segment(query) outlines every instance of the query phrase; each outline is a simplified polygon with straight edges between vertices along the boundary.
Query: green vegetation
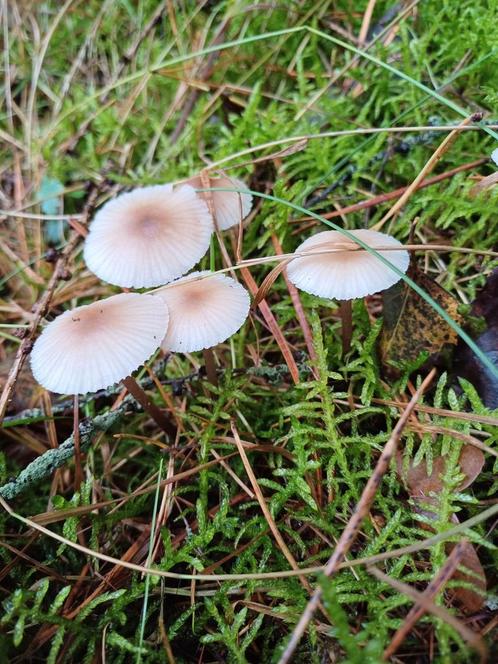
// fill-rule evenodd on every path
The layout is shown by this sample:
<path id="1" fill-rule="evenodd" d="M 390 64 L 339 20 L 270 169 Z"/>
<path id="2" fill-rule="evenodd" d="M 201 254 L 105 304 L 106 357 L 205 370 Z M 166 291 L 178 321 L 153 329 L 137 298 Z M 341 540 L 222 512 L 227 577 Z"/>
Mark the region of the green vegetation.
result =
<path id="1" fill-rule="evenodd" d="M 484 112 L 483 123 L 459 134 L 429 177 L 483 160 L 413 193 L 401 212 L 382 228 L 405 243 L 451 245 L 476 252 L 415 251 L 418 266 L 463 304 L 471 303 L 498 261 L 488 253 L 498 248 L 497 187 L 473 195 L 476 180 L 496 170 L 487 158 L 497 145 L 492 123 L 498 120 L 498 2 L 422 2 L 405 12 L 406 4 L 377 1 L 366 40 L 371 60 L 355 52 L 368 3 L 301 1 L 288 3 L 92 0 L 67 2 L 16 0 L 2 3 L 4 34 L 1 131 L 0 332 L 0 378 L 3 385 L 21 341 L 7 325 L 30 325 L 33 305 L 46 291 L 53 269 L 49 247 L 64 248 L 74 230 L 57 214 L 66 214 L 78 231 L 88 211 L 127 187 L 181 180 L 213 163 L 262 194 L 243 236 L 242 259 L 292 252 L 321 223 L 295 207 L 323 215 L 411 184 L 449 131 L 471 113 Z M 258 307 L 240 332 L 215 350 L 220 384 L 206 381 L 201 354 L 154 357 L 138 377 L 158 406 L 171 409 L 181 429 L 173 450 L 148 416 L 126 403 L 115 417 L 106 415 L 120 397 L 120 388 L 80 398 L 81 416 L 98 424 L 82 442 L 83 483 L 75 490 L 73 459 L 47 466 L 47 474 L 18 495 L 2 494 L 15 512 L 65 539 L 57 540 L 1 510 L 0 661 L 81 662 L 277 662 L 311 594 L 306 584 L 322 584 L 323 604 L 295 653 L 293 662 L 379 662 L 414 601 L 372 574 L 367 565 L 345 566 L 330 579 L 314 574 L 287 576 L 282 571 L 326 564 L 403 409 L 426 373 L 425 356 L 407 360 L 393 375 L 377 355 L 382 326 L 382 296 L 354 302 L 352 351 L 343 358 L 338 304 L 298 293 L 313 337 L 310 345 L 283 276 L 278 276 L 266 299 L 297 365 L 300 381 L 296 385 L 276 340 Z M 347 560 L 364 559 L 419 543 L 419 549 L 373 563 L 387 575 L 423 592 L 451 553 L 443 533 L 496 503 L 498 416 L 471 382 L 457 378 L 452 353 L 439 362 L 436 378 L 402 433 L 400 457 L 384 478 Z M 72 400 L 45 393 L 26 369 L 19 374 L 2 432 L 0 486 L 9 483 L 38 456 L 70 438 L 73 428 Z M 434 600 L 483 638 L 492 659 L 497 602 L 496 552 L 489 518 L 462 529 L 451 540 L 468 539 L 479 560 L 463 580 L 454 576 Z M 445 620 L 426 613 L 404 639 L 392 661 L 478 662 L 476 650 Z M 57 283 L 45 321 L 69 308 L 118 292 L 92 275 L 82 262 L 81 241 L 70 254 L 67 273 Z M 331 219 L 343 229 L 374 227 L 395 201 L 385 202 Z M 406 473 L 413 467 L 437 467 L 444 465 L 431 491 L 414 498 Z M 287 549 L 277 543 L 237 450 L 239 435 L 266 503 Z M 484 446 L 483 464 L 475 474 L 460 459 L 472 439 Z M 224 268 L 221 251 L 215 242 L 199 269 Z M 133 570 L 73 548 L 70 543 L 136 566 Z M 236 233 L 223 235 L 227 252 L 236 263 Z M 259 286 L 273 264 L 249 268 Z M 471 590 L 485 575 L 487 588 L 479 601 Z M 441 539 L 427 550 L 422 542 L 435 534 Z M 155 568 L 164 575 L 142 574 L 139 567 Z"/>

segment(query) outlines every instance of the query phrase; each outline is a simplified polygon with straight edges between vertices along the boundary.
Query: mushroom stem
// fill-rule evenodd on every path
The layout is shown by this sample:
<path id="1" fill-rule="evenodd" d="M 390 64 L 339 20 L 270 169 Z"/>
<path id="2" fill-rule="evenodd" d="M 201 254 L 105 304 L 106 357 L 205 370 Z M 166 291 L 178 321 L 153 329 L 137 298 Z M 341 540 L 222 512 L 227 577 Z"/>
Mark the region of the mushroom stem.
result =
<path id="1" fill-rule="evenodd" d="M 151 417 L 166 433 L 173 441 L 176 436 L 177 431 L 176 427 L 160 408 L 155 405 L 136 381 L 131 375 L 121 381 L 128 391 Z"/>
<path id="2" fill-rule="evenodd" d="M 351 300 L 340 300 L 340 315 L 342 323 L 342 346 L 343 358 L 349 351 L 351 346 L 352 332 L 352 305 Z"/>
<path id="3" fill-rule="evenodd" d="M 218 384 L 217 372 L 213 350 L 212 348 L 208 348 L 203 350 L 203 355 L 207 377 L 210 383 L 217 387 Z"/>
<path id="4" fill-rule="evenodd" d="M 81 460 L 80 442 L 79 423 L 79 399 L 78 395 L 74 395 L 73 410 L 73 433 L 74 453 L 75 463 L 74 486 L 74 492 L 78 491 L 82 482 L 83 474 Z"/>

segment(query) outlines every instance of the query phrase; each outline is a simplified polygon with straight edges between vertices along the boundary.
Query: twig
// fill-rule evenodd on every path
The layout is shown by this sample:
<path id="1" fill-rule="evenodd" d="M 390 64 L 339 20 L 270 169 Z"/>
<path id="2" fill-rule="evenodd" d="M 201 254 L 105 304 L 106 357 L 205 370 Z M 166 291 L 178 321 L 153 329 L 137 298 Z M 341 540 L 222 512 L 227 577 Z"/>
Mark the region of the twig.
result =
<path id="1" fill-rule="evenodd" d="M 363 491 L 359 501 L 338 542 L 335 549 L 324 570 L 324 576 L 329 577 L 337 571 L 358 535 L 362 521 L 367 515 L 383 477 L 387 471 L 397 448 L 398 442 L 409 418 L 418 401 L 432 380 L 436 372 L 433 368 L 413 396 L 397 423 L 380 456 L 376 466 Z M 280 659 L 278 664 L 287 664 L 292 661 L 293 654 L 320 602 L 322 591 L 318 586 L 314 592 L 294 630 L 288 643 Z"/>
<path id="2" fill-rule="evenodd" d="M 375 196 L 367 200 L 327 213 L 320 214 L 324 219 L 332 219 L 345 214 L 348 214 L 373 207 L 400 197 L 406 192 L 408 185 L 389 192 Z M 489 158 L 482 158 L 465 164 L 422 181 L 418 187 L 419 190 L 445 180 L 461 172 L 473 169 L 489 161 Z M 296 223 L 304 221 L 310 221 L 315 225 L 319 223 L 312 217 L 302 217 L 298 219 L 290 220 L 290 223 Z"/>
<path id="3" fill-rule="evenodd" d="M 30 463 L 16 478 L 0 487 L 0 496 L 6 499 L 12 499 L 41 480 L 47 477 L 73 457 L 75 451 L 74 434 L 67 438 L 58 448 L 50 449 Z M 123 402 L 118 409 L 82 422 L 79 425 L 80 451 L 84 451 L 88 448 L 95 433 L 106 431 L 123 417 L 130 404 Z"/>
<path id="4" fill-rule="evenodd" d="M 231 423 L 231 428 L 237 448 L 252 487 L 265 518 L 278 546 L 293 569 L 298 570 L 298 566 L 293 556 L 279 531 L 267 505 L 245 451 L 233 419 Z M 311 587 L 305 577 L 301 575 L 300 580 L 305 589 L 311 592 Z"/>
<path id="5" fill-rule="evenodd" d="M 16 513 L 0 495 L 0 505 L 6 510 L 9 515 L 37 531 L 64 544 L 70 548 L 80 551 L 96 559 L 112 563 L 117 567 L 130 569 L 141 573 L 179 580 L 190 580 L 194 578 L 198 581 L 216 582 L 278 579 L 295 577 L 304 574 L 321 574 L 325 567 L 319 566 L 274 572 L 268 572 L 233 574 L 194 574 L 169 572 L 159 569 L 149 569 L 128 562 L 122 558 L 118 559 L 80 545 L 46 528 L 32 519 L 28 519 Z M 398 559 L 402 555 L 428 549 L 440 542 L 448 540 L 454 536 L 489 518 L 496 516 L 498 512 L 498 505 L 493 505 L 481 513 L 450 529 L 439 534 L 411 545 L 365 558 L 346 561 L 339 565 L 340 570 L 361 565 L 370 565 L 381 560 Z M 161 481 L 162 486 L 192 475 L 202 469 L 217 464 L 219 460 L 214 460 L 194 469 L 180 473 L 176 477 Z M 104 501 L 104 502 L 72 509 L 72 515 L 79 512 L 103 507 L 114 501 Z M 155 486 L 133 493 L 139 495 L 155 490 Z M 229 455 L 221 458 L 225 460 L 234 455 Z M 180 535 L 184 538 L 185 534 Z"/>
<path id="6" fill-rule="evenodd" d="M 286 364 L 277 364 L 275 365 L 265 365 L 243 369 L 236 369 L 231 372 L 221 369 L 217 370 L 217 375 L 225 375 L 238 376 L 247 375 L 265 379 L 274 384 L 285 381 L 290 370 Z M 35 408 L 24 410 L 10 416 L 4 417 L 3 428 L 31 424 L 35 421 L 46 420 L 48 416 L 43 409 Z M 203 375 L 201 371 L 197 370 L 183 376 L 162 380 L 161 385 L 171 385 L 174 395 L 179 394 L 186 386 L 198 381 L 207 380 L 207 376 Z M 80 399 L 80 406 L 84 406 L 97 400 L 109 398 L 122 391 L 122 387 L 118 386 L 96 392 Z M 62 416 L 72 408 L 72 398 L 52 406 L 51 415 Z M 306 375 L 312 372 L 312 368 L 300 360 L 297 366 L 300 374 Z M 144 390 L 154 386 L 153 378 L 147 377 L 139 382 Z M 153 370 L 157 373 L 160 369 L 156 368 Z"/>
<path id="7" fill-rule="evenodd" d="M 433 614 L 451 626 L 475 649 L 479 652 L 481 663 L 485 662 L 487 653 L 486 647 L 480 636 L 475 633 L 454 616 L 444 607 L 436 605 L 426 597 L 424 593 L 420 593 L 410 586 L 404 583 L 390 577 L 374 567 L 367 567 L 368 571 L 379 580 L 384 582 L 394 588 L 399 592 L 415 600 L 421 606 L 423 611 L 427 611 Z"/>
<path id="8" fill-rule="evenodd" d="M 285 337 L 277 322 L 273 313 L 267 302 L 263 300 L 258 305 L 261 312 L 277 343 L 283 355 L 295 385 L 299 383 L 299 370 Z M 242 268 L 241 273 L 246 285 L 254 297 L 258 290 L 257 284 L 247 268 Z"/>
<path id="9" fill-rule="evenodd" d="M 428 585 L 422 595 L 427 601 L 432 601 L 447 582 L 454 574 L 464 553 L 464 549 L 465 543 L 469 540 L 463 540 L 454 547 L 443 566 L 435 577 Z M 407 615 L 403 623 L 393 636 L 389 645 L 385 650 L 383 654 L 383 659 L 387 660 L 395 653 L 418 620 L 420 619 L 427 609 L 424 605 L 417 603 L 412 608 Z M 369 572 L 373 569 L 369 567 Z"/>
<path id="10" fill-rule="evenodd" d="M 373 230 L 380 230 L 389 219 L 390 219 L 400 210 L 410 197 L 413 192 L 417 189 L 427 174 L 431 172 L 447 150 L 455 140 L 461 131 L 462 127 L 466 126 L 482 117 L 477 118 L 473 116 L 468 117 L 446 137 L 433 154 L 424 166 L 410 186 L 406 190 L 396 203 L 392 206 L 379 222 L 372 227 Z"/>
<path id="11" fill-rule="evenodd" d="M 377 0 L 369 0 L 367 7 L 364 14 L 360 31 L 358 38 L 358 42 L 360 47 L 364 45 L 369 31 L 371 20 L 375 6 Z"/>
<path id="12" fill-rule="evenodd" d="M 314 365 L 317 361 L 317 357 L 313 341 L 313 338 L 310 326 L 305 314 L 298 290 L 289 280 L 286 270 L 284 270 L 283 275 L 293 305 L 296 312 L 297 318 L 301 327 L 310 358 L 310 359 Z M 283 254 L 283 249 L 276 234 L 272 234 L 272 242 L 277 254 Z M 313 371 L 315 378 L 319 378 L 314 367 L 313 366 Z"/>

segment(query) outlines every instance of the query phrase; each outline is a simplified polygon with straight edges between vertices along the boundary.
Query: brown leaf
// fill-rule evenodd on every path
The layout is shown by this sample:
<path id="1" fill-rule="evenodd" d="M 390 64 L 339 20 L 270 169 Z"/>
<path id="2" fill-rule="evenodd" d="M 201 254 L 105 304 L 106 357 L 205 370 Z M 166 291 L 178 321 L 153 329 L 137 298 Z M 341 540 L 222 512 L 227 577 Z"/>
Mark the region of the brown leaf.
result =
<path id="1" fill-rule="evenodd" d="M 437 457 L 433 462 L 431 475 L 427 475 L 427 466 L 425 461 L 415 466 L 412 461 L 406 472 L 403 468 L 402 453 L 398 451 L 396 459 L 398 474 L 405 484 L 415 503 L 415 511 L 429 519 L 436 519 L 436 514 L 427 509 L 427 505 L 433 505 L 437 509 L 438 500 L 437 496 L 442 491 L 443 485 L 441 478 L 445 470 L 446 461 L 444 457 Z M 454 575 L 453 579 L 463 581 L 474 586 L 476 590 L 463 587 L 451 589 L 451 600 L 460 605 L 463 610 L 469 613 L 474 613 L 482 607 L 487 586 L 485 573 L 474 547 L 470 542 L 463 542 L 463 553 L 460 563 L 460 567 L 465 567 L 469 573 L 459 570 Z M 484 455 L 481 450 L 470 445 L 466 445 L 462 448 L 459 460 L 460 470 L 465 476 L 456 490 L 462 490 L 466 488 L 477 478 L 481 471 L 485 461 Z M 423 529 L 433 530 L 428 524 L 421 524 Z M 451 521 L 458 523 L 458 518 L 454 514 Z M 449 553 L 454 545 L 449 543 L 447 547 Z"/>
<path id="2" fill-rule="evenodd" d="M 407 487 L 411 496 L 416 497 L 428 497 L 432 493 L 439 494 L 444 486 L 441 478 L 445 471 L 446 459 L 440 456 L 433 460 L 431 476 L 427 474 L 427 464 L 423 461 L 416 466 L 411 462 L 406 473 L 403 467 L 403 462 L 401 453 L 397 454 L 398 473 Z M 485 461 L 483 452 L 479 449 L 471 445 L 464 445 L 461 451 L 459 461 L 460 470 L 465 477 L 459 485 L 456 490 L 462 490 L 468 487 L 477 478 L 481 471 Z"/>
<path id="3" fill-rule="evenodd" d="M 384 322 L 380 342 L 380 352 L 383 363 L 387 366 L 414 362 L 421 353 L 425 351 L 432 355 L 439 353 L 446 345 L 456 345 L 458 338 L 457 334 L 424 299 L 402 280 L 389 289 L 383 292 L 384 313 Z M 461 315 L 457 312 L 458 302 L 454 297 L 412 263 L 407 274 L 432 297 L 457 323 L 461 323 Z"/>
<path id="4" fill-rule="evenodd" d="M 454 579 L 463 581 L 474 586 L 476 590 L 464 587 L 452 588 L 450 598 L 456 603 L 465 611 L 469 613 L 474 613 L 480 610 L 483 606 L 487 587 L 486 577 L 475 548 L 470 542 L 463 543 L 464 552 L 459 565 L 470 571 L 467 573 L 459 569 L 454 574 Z"/>

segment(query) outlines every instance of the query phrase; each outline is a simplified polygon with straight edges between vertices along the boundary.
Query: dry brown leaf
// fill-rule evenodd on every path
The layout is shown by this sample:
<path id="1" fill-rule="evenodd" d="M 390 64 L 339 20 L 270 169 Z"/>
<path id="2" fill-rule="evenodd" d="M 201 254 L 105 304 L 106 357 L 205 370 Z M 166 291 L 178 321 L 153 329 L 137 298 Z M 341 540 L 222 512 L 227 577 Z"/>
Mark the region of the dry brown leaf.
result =
<path id="1" fill-rule="evenodd" d="M 483 606 L 487 587 L 486 576 L 474 546 L 469 542 L 463 543 L 464 552 L 459 565 L 470 571 L 467 573 L 460 569 L 456 571 L 453 578 L 457 580 L 463 581 L 474 586 L 476 590 L 464 587 L 458 587 L 451 590 L 451 600 L 458 604 L 463 610 L 469 613 L 474 613 L 480 610 Z"/>
<path id="2" fill-rule="evenodd" d="M 446 459 L 438 456 L 433 462 L 431 475 L 427 475 L 427 464 L 423 462 L 415 466 L 411 463 L 406 472 L 403 468 L 402 454 L 398 451 L 397 458 L 397 466 L 399 475 L 405 484 L 416 505 L 416 512 L 431 520 L 436 518 L 436 514 L 427 509 L 427 505 L 434 505 L 437 509 L 438 495 L 443 488 L 442 477 L 445 470 Z M 485 573 L 474 547 L 470 542 L 465 542 L 463 555 L 459 567 L 465 567 L 469 572 L 458 570 L 454 575 L 453 579 L 458 579 L 474 586 L 476 590 L 463 587 L 451 589 L 451 599 L 460 605 L 463 610 L 469 613 L 474 613 L 482 607 L 487 586 Z M 484 455 L 481 450 L 470 445 L 466 445 L 462 448 L 459 460 L 460 470 L 465 477 L 456 489 L 461 490 L 466 488 L 479 476 L 485 461 Z M 428 530 L 433 530 L 430 526 L 424 523 L 422 527 Z M 458 518 L 454 514 L 451 521 L 458 523 Z M 448 553 L 452 549 L 454 545 L 448 545 Z"/>
<path id="3" fill-rule="evenodd" d="M 443 489 L 443 484 L 441 478 L 445 470 L 446 461 L 444 457 L 437 457 L 433 462 L 431 475 L 427 475 L 427 466 L 424 461 L 415 466 L 412 462 L 406 472 L 402 466 L 402 456 L 398 453 L 398 472 L 413 497 L 427 497 L 432 493 L 438 493 Z M 460 490 L 467 488 L 477 477 L 480 473 L 484 464 L 485 460 L 483 452 L 479 449 L 471 445 L 465 445 L 462 448 L 459 460 L 460 471 L 466 476 L 457 488 Z"/>
<path id="4" fill-rule="evenodd" d="M 457 334 L 424 299 L 402 280 L 392 287 L 383 292 L 384 314 L 384 323 L 380 341 L 380 351 L 383 362 L 386 366 L 405 364 L 415 361 L 420 354 L 425 351 L 432 355 L 438 353 L 447 345 L 455 345 L 458 340 Z M 435 300 L 451 317 L 456 323 L 461 323 L 461 316 L 458 312 L 458 301 L 442 287 L 412 263 L 407 274 Z"/>

